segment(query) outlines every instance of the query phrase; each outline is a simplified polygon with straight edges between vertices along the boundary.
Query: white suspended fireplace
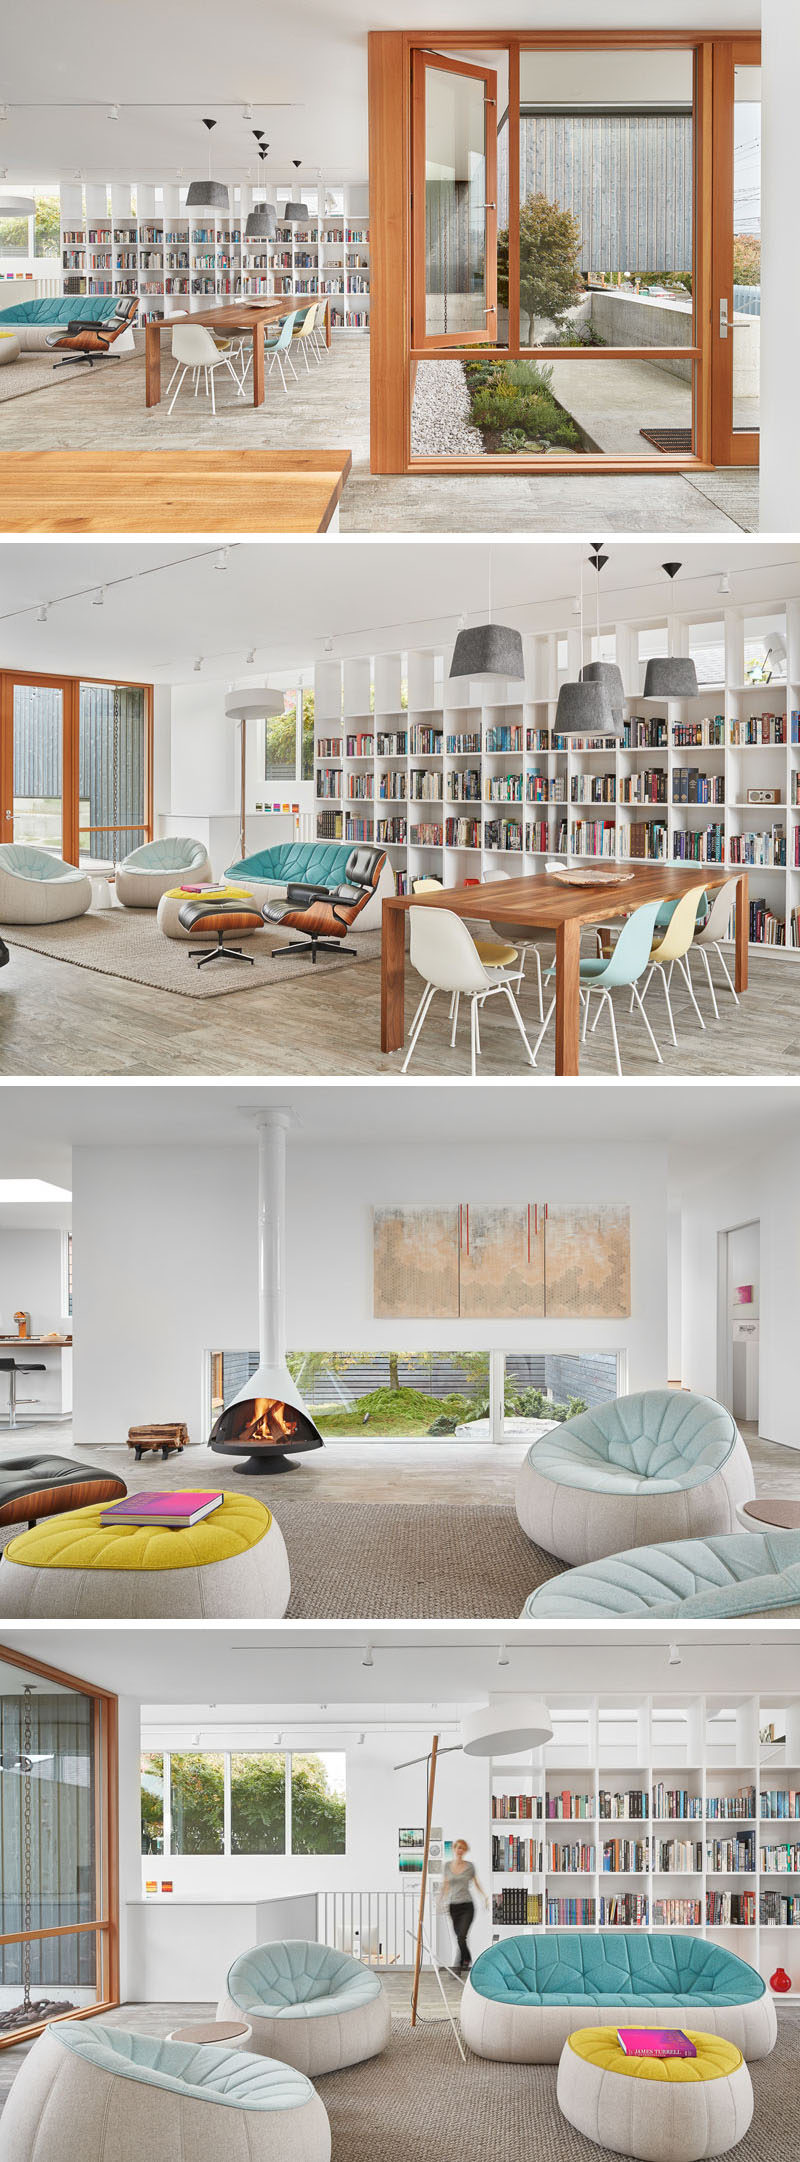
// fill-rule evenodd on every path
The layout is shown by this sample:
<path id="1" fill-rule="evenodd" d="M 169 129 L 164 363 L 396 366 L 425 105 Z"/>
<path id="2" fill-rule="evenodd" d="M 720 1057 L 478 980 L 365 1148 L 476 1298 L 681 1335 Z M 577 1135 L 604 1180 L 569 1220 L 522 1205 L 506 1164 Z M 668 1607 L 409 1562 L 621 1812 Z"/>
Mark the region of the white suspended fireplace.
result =
<path id="1" fill-rule="evenodd" d="M 321 1437 L 290 1374 L 286 1360 L 286 1134 L 292 1118 L 288 1110 L 278 1109 L 263 1115 L 258 1124 L 258 1197 L 259 1365 L 230 1404 L 223 1409 L 212 1428 L 209 1445 L 215 1452 L 247 1459 L 240 1467 L 244 1472 L 261 1474 L 288 1470 L 290 1457 L 323 1446 Z"/>

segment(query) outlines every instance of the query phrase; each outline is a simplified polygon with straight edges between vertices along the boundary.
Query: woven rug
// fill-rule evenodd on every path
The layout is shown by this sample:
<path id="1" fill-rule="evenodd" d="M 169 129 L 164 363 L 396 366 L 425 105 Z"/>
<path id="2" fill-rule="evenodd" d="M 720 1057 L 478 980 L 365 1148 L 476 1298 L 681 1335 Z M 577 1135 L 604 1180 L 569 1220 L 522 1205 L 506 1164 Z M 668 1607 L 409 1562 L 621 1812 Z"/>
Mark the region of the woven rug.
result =
<path id="1" fill-rule="evenodd" d="M 683 454 L 692 452 L 692 429 L 680 429 L 656 428 L 654 429 L 640 429 L 640 435 L 662 453 Z"/>
<path id="2" fill-rule="evenodd" d="M 62 356 L 56 351 L 51 353 L 31 352 L 20 356 L 19 360 L 0 366 L 0 403 L 26 395 L 32 392 L 58 388 L 79 378 L 86 379 L 99 374 L 109 364 L 99 359 L 91 371 L 85 363 L 55 368 L 54 363 Z M 123 355 L 113 361 L 114 370 L 136 360 L 140 356 L 132 353 Z"/>
<path id="3" fill-rule="evenodd" d="M 9 946 L 19 945 L 57 960 L 198 1001 L 230 993 L 278 988 L 289 979 L 299 976 L 310 982 L 324 973 L 380 958 L 381 930 L 348 935 L 346 943 L 357 947 L 354 955 L 320 953 L 315 964 L 301 954 L 276 961 L 275 954 L 290 938 L 279 939 L 267 931 L 242 938 L 243 951 L 253 955 L 253 967 L 237 961 L 215 961 L 200 969 L 187 943 L 168 939 L 159 930 L 154 911 L 126 911 L 117 907 L 47 926 L 2 928 Z M 197 938 L 199 949 L 214 941 Z M 231 944 L 240 943 L 232 932 Z"/>
<path id="4" fill-rule="evenodd" d="M 292 1582 L 288 1619 L 518 1619 L 530 1591 L 562 1572 L 565 1565 L 527 1540 L 511 1507 L 313 1502 L 287 1492 L 289 1477 L 261 1482 L 260 1495 L 273 1509 L 287 1544 Z"/>
<path id="5" fill-rule="evenodd" d="M 584 2138 L 561 2116 L 556 2097 L 557 2067 L 488 2063 L 469 2054 L 463 2065 L 449 2025 L 421 2024 L 415 2029 L 395 2018 L 389 2048 L 382 2055 L 337 2073 L 314 2080 L 330 2119 L 335 2162 L 465 2162 L 484 2162 L 495 2156 L 502 2162 L 538 2162 L 547 2155 L 557 2162 L 620 2162 L 617 2154 Z M 783 2016 L 775 2052 L 750 2066 L 755 2102 L 752 2128 L 735 2149 L 736 2162 L 797 2162 L 799 2147 L 800 2023 Z"/>

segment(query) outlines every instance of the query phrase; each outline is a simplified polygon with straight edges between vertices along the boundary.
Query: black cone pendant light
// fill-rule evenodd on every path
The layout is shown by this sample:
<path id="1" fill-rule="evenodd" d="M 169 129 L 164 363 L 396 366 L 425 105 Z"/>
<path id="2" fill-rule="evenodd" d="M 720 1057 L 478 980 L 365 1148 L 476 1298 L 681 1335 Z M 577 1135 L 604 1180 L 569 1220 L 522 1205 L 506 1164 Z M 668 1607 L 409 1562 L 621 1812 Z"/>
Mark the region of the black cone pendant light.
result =
<path id="1" fill-rule="evenodd" d="M 581 682 L 599 682 L 606 690 L 615 724 L 615 732 L 621 735 L 624 716 L 624 686 L 621 672 L 617 663 L 604 661 L 600 657 L 600 627 L 599 594 L 600 575 L 609 558 L 601 552 L 600 544 L 594 542 L 592 546 L 593 552 L 589 559 L 590 565 L 596 574 L 596 638 L 598 658 L 587 663 L 581 668 Z"/>
<path id="2" fill-rule="evenodd" d="M 690 657 L 671 655 L 653 658 L 647 662 L 643 695 L 647 698 L 680 699 L 697 697 L 699 688 L 695 663 Z M 671 562 L 661 566 L 670 580 L 674 580 L 681 567 L 680 562 Z"/>
<path id="3" fill-rule="evenodd" d="M 224 184 L 213 180 L 211 176 L 211 138 L 212 132 L 217 123 L 213 118 L 204 117 L 202 123 L 208 132 L 208 175 L 206 179 L 191 182 L 187 192 L 186 203 L 187 210 L 214 212 L 225 216 L 229 215 L 230 208 L 228 187 Z"/>

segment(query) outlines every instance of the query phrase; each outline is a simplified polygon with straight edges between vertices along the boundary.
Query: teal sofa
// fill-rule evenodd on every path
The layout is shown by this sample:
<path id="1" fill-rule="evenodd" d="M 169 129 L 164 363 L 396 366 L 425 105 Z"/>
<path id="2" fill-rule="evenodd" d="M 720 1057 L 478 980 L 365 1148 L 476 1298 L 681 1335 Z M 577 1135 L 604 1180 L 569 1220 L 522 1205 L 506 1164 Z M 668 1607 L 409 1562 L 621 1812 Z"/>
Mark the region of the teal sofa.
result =
<path id="1" fill-rule="evenodd" d="M 72 295 L 27 299 L 0 310 L 0 328 L 14 329 L 19 339 L 22 350 L 46 350 L 54 332 L 61 330 L 66 333 L 69 323 L 82 320 L 87 323 L 112 322 L 117 315 L 118 298 L 112 295 L 102 296 Z"/>
<path id="2" fill-rule="evenodd" d="M 546 1583 L 527 1599 L 522 1619 L 627 1619 L 631 1618 L 732 1620 L 758 1616 L 773 1619 L 800 1618 L 800 1533 L 784 1531 L 744 1532 L 715 1538 L 686 1540 L 630 1549 L 568 1571 Z"/>
<path id="3" fill-rule="evenodd" d="M 143 2158 L 179 2157 L 184 2162 L 269 2162 L 330 2162 L 331 2142 L 327 2113 L 309 2080 L 285 2065 L 215 2045 L 170 2041 L 93 2021 L 60 2021 L 40 2035 L 16 2074 L 0 2120 L 0 2162 L 143 2162 Z"/>
<path id="4" fill-rule="evenodd" d="M 659 1389 L 623 1396 L 573 1418 L 533 1443 L 517 1475 L 516 1510 L 522 1529 L 538 1545 L 572 1565 L 582 1565 L 626 1547 L 702 1534 L 730 1533 L 737 1526 L 737 1507 L 755 1494 L 750 1458 L 730 1412 L 713 1400 L 681 1389 Z"/>
<path id="5" fill-rule="evenodd" d="M 778 2037 L 775 2005 L 761 1976 L 737 1955 L 698 1935 L 612 1929 L 600 1932 L 577 1930 L 509 1936 L 482 1953 L 474 1963 L 462 1996 L 461 2023 L 464 2039 L 476 2055 L 502 2062 L 557 2063 L 570 2033 L 581 2027 L 631 2025 L 665 2027 L 691 2026 L 732 2041 L 749 2060 L 766 2056 Z"/>
<path id="6" fill-rule="evenodd" d="M 246 888 L 261 905 L 286 897 L 289 884 L 325 886 L 332 891 L 344 882 L 346 865 L 354 844 L 350 841 L 340 842 L 316 841 L 289 841 L 276 844 L 243 859 L 225 870 L 222 883 Z M 374 894 L 359 914 L 358 931 L 380 929 L 383 898 L 394 893 L 394 878 L 387 861 L 382 871 Z"/>
<path id="7" fill-rule="evenodd" d="M 251 2048 L 277 2058 L 312 2077 L 352 2065 L 380 2053 L 389 2041 L 391 2026 L 390 2009 L 378 1975 L 355 1958 L 315 1940 L 282 1940 L 250 1948 L 233 1962 L 217 2012 L 218 2020 L 245 2019 L 252 2029 Z"/>

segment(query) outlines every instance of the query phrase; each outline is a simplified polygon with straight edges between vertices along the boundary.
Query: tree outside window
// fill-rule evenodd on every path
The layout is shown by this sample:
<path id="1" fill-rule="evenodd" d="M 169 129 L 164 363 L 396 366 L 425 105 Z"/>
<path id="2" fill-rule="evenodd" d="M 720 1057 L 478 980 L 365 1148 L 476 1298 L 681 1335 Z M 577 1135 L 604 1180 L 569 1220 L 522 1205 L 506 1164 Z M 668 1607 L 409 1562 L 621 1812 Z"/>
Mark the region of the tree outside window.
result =
<path id="1" fill-rule="evenodd" d="M 251 1752 L 231 1755 L 231 1852 L 237 1854 L 278 1855 L 286 1852 L 286 1759 L 283 1753 Z"/>
<path id="2" fill-rule="evenodd" d="M 346 1761 L 343 1753 L 301 1754 L 293 1752 L 291 1760 L 292 1830 L 292 1850 L 293 1854 L 342 1855 L 346 1852 Z"/>
<path id="3" fill-rule="evenodd" d="M 224 1757 L 222 1753 L 183 1753 L 171 1755 L 170 1763 L 171 1785 L 171 1850 L 174 1855 L 211 1855 L 224 1853 Z"/>

